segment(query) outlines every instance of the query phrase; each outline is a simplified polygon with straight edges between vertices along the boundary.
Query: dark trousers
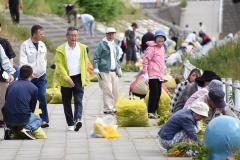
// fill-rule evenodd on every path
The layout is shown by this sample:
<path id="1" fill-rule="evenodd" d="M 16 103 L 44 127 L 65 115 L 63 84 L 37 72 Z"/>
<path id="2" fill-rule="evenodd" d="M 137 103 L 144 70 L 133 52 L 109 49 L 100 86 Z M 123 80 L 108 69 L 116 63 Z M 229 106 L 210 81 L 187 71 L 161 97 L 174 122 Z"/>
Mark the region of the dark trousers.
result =
<path id="1" fill-rule="evenodd" d="M 178 45 L 177 47 L 178 43 L 178 37 L 172 37 L 171 39 L 176 43 L 175 50 L 177 50 L 177 49 Z"/>
<path id="2" fill-rule="evenodd" d="M 81 120 L 82 116 L 82 109 L 83 111 L 82 101 L 84 92 L 84 88 L 82 86 L 81 77 L 80 73 L 79 75 L 71 76 L 71 78 L 73 81 L 75 85 L 73 88 L 65 87 L 61 87 L 61 91 L 63 104 L 65 116 L 68 126 L 72 126 L 74 125 L 76 121 Z M 74 112 L 74 116 L 73 114 L 71 104 L 72 96 L 73 94 L 74 100 L 74 105 L 75 109 Z"/>
<path id="3" fill-rule="evenodd" d="M 20 19 L 19 8 L 19 1 L 17 0 L 9 0 L 9 8 L 12 20 L 13 23 L 17 23 L 18 24 Z"/>
<path id="4" fill-rule="evenodd" d="M 157 79 L 149 79 L 149 94 L 148 109 L 148 113 L 155 113 L 157 111 L 160 97 L 161 93 L 161 88 L 162 82 Z"/>
<path id="5" fill-rule="evenodd" d="M 41 120 L 48 123 L 49 121 L 47 106 L 46 95 L 46 82 L 47 84 L 46 78 L 46 74 L 42 75 L 41 77 L 32 79 L 32 81 L 31 82 L 35 84 L 35 85 L 38 89 L 38 93 L 39 107 L 42 111 L 42 114 L 40 114 L 40 118 L 43 119 Z"/>
<path id="6" fill-rule="evenodd" d="M 71 15 L 73 15 L 74 21 L 74 25 L 76 28 L 77 24 L 77 11 L 73 9 L 74 10 L 70 10 L 70 11 L 66 13 L 68 21 L 68 23 L 71 23 Z"/>

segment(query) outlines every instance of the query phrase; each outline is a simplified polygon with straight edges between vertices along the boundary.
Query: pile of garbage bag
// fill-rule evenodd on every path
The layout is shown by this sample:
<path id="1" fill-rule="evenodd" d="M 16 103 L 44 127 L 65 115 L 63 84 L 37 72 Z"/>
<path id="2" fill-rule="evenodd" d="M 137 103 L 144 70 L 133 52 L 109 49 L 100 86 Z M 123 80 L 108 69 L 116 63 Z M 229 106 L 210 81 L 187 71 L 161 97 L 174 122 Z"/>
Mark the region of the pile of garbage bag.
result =
<path id="1" fill-rule="evenodd" d="M 110 117 L 106 117 L 100 118 L 98 117 L 94 123 L 94 130 L 92 136 L 92 137 L 99 138 L 117 138 L 121 137 L 120 133 L 117 130 L 117 125 L 114 124 L 112 119 L 114 118 L 112 117 L 113 118 Z"/>
<path id="2" fill-rule="evenodd" d="M 117 125 L 121 127 L 145 127 L 150 126 L 148 118 L 148 113 L 146 103 L 145 105 L 144 100 L 141 100 L 136 98 L 128 99 L 124 98 L 124 96 L 120 96 L 116 103 L 117 112 L 116 115 L 117 121 Z"/>
<path id="3" fill-rule="evenodd" d="M 158 107 L 157 111 L 158 117 L 158 125 L 162 125 L 163 124 L 168 120 L 170 113 L 169 111 L 171 99 L 167 93 L 164 89 L 162 89 L 160 98 Z M 145 98 L 145 102 L 147 106 L 148 105 L 149 97 L 149 91 Z"/>
<path id="4" fill-rule="evenodd" d="M 49 88 L 46 90 L 46 94 L 47 102 L 51 104 L 61 104 L 62 102 L 62 98 L 60 90 L 60 87 L 55 87 L 53 88 Z"/>

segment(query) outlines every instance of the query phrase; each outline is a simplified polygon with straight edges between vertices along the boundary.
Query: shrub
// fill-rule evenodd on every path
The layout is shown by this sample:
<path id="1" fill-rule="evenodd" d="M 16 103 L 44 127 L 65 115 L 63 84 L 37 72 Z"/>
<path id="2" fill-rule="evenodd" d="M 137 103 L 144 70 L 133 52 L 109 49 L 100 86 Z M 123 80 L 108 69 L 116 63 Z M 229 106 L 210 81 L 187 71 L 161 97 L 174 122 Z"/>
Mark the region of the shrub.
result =
<path id="1" fill-rule="evenodd" d="M 109 23 L 116 19 L 120 12 L 119 9 L 120 11 L 119 3 L 120 5 L 120 0 L 103 0 L 99 1 L 93 0 L 78 0 L 78 3 L 80 7 L 80 12 L 83 13 L 88 13 L 92 15 L 99 21 Z"/>
<path id="2" fill-rule="evenodd" d="M 186 8 L 187 4 L 187 0 L 181 0 L 180 5 L 181 8 Z"/>
<path id="3" fill-rule="evenodd" d="M 198 59 L 191 59 L 191 63 L 199 68 L 203 69 L 204 70 L 211 70 L 223 77 L 230 77 L 234 80 L 240 79 L 240 54 L 239 55 L 240 47 L 240 41 L 236 41 L 234 42 L 230 42 L 224 45 L 210 50 L 207 55 Z"/>

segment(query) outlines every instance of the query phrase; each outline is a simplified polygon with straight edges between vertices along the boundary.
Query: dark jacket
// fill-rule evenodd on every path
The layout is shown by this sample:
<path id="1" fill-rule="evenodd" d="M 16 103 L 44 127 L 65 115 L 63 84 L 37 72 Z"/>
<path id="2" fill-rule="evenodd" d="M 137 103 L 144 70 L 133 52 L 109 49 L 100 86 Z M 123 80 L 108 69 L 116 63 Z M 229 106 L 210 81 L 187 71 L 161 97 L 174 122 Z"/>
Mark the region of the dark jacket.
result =
<path id="1" fill-rule="evenodd" d="M 143 52 L 145 51 L 148 46 L 146 43 L 148 41 L 154 41 L 154 34 L 150 32 L 147 32 L 147 33 L 143 35 L 142 39 L 142 43 L 141 48 Z"/>
<path id="2" fill-rule="evenodd" d="M 135 43 L 136 45 L 135 41 L 136 37 L 135 39 L 135 32 L 131 30 L 127 30 L 125 33 L 126 40 L 127 42 L 127 46 L 130 47 L 135 47 Z"/>
<path id="3" fill-rule="evenodd" d="M 9 40 L 0 37 L 0 43 L 2 46 L 5 52 L 6 56 L 10 59 L 14 58 L 15 56 L 16 58 L 16 55 L 12 48 L 11 44 L 7 41 Z"/>
<path id="4" fill-rule="evenodd" d="M 191 96 L 193 94 L 198 90 L 198 85 L 195 83 L 191 84 L 190 82 L 183 91 L 175 105 L 176 106 L 172 109 L 173 113 L 174 113 L 179 110 L 183 108 L 186 102 Z"/>
<path id="5" fill-rule="evenodd" d="M 165 123 L 158 133 L 161 138 L 161 139 L 168 140 L 172 140 L 175 134 L 183 130 L 184 130 L 189 137 L 191 139 L 195 141 L 199 141 L 199 140 L 196 133 L 197 122 L 194 118 L 193 116 L 193 112 L 189 109 L 182 109 L 171 116 L 167 122 L 168 123 Z"/>
<path id="6" fill-rule="evenodd" d="M 8 127 L 9 126 L 13 127 L 20 126 L 25 126 L 28 122 L 32 111 L 33 113 L 34 111 L 36 106 L 37 100 L 38 90 L 36 86 L 31 82 L 27 80 L 17 80 L 10 84 L 7 90 L 6 95 L 6 99 L 3 111 L 4 120 Z"/>

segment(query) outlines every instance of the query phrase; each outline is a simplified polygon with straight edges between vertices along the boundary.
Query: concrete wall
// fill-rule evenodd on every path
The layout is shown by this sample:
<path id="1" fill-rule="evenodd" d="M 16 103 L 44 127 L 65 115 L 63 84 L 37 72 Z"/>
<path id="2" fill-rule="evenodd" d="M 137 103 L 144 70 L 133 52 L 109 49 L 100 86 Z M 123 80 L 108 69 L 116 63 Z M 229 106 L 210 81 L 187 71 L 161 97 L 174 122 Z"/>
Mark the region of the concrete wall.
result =
<path id="1" fill-rule="evenodd" d="M 231 32 L 231 33 L 235 33 L 240 30 L 240 3 L 232 3 L 232 0 L 223 0 L 223 9 L 222 26 L 222 31 L 224 35 Z"/>

